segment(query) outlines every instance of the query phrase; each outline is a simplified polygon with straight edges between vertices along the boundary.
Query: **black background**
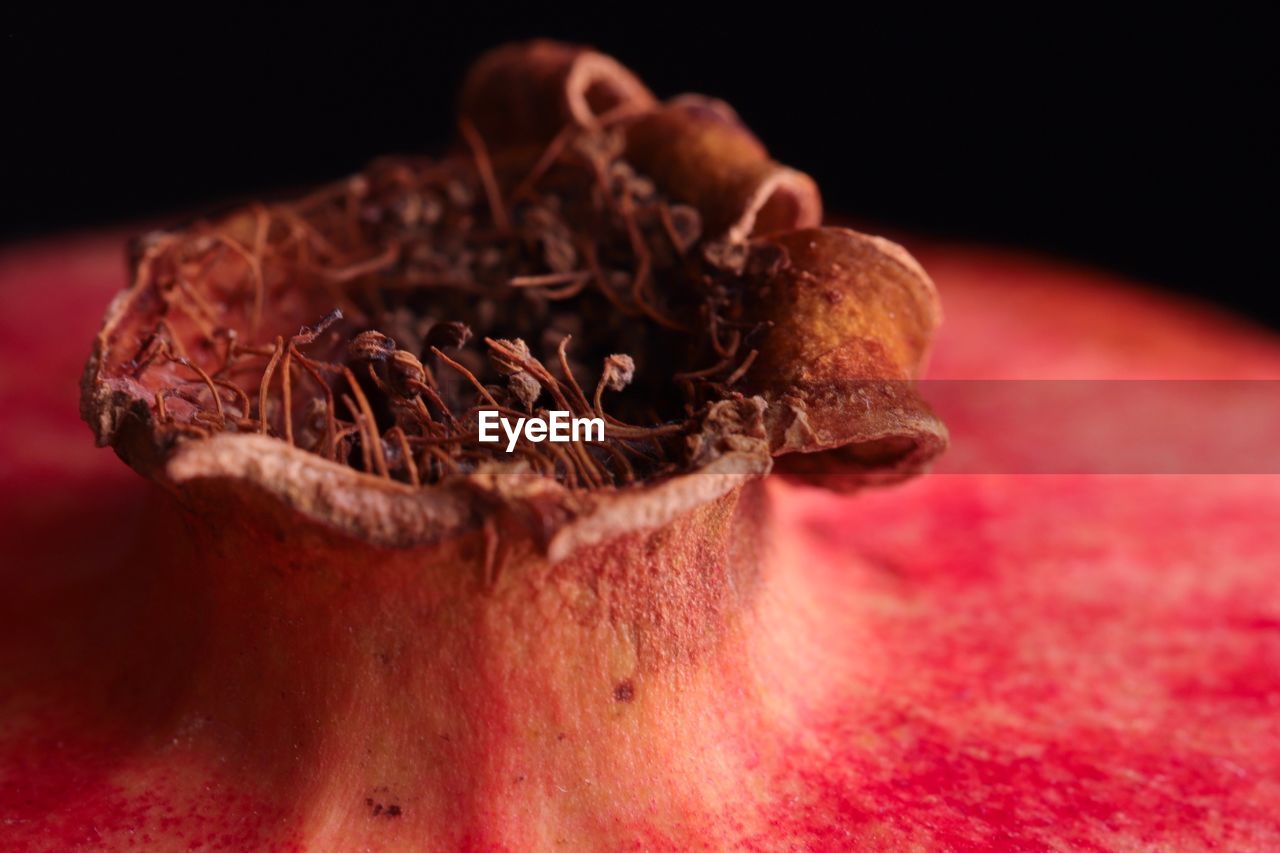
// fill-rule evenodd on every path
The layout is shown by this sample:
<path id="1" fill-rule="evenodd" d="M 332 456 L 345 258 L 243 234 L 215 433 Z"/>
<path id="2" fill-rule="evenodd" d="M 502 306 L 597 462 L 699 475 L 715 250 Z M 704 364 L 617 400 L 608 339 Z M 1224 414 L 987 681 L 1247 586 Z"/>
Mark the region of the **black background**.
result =
<path id="1" fill-rule="evenodd" d="M 1212 299 L 1280 327 L 1275 257 L 1275 31 L 1259 10 L 1241 7 L 1181 12 L 1070 8 L 1001 14 L 895 5 L 893 11 L 805 2 L 726 8 L 617 3 L 549 9 L 476 2 L 391 11 L 367 5 L 270 11 L 217 6 L 90 18 L 70 9 L 11 19 L 3 32 L 6 97 L 3 233 L 7 239 L 85 226 L 174 216 L 195 207 L 345 174 L 379 153 L 437 149 L 451 137 L 453 96 L 469 58 L 501 40 L 542 34 L 592 43 L 631 66 L 660 96 L 697 90 L 730 100 L 780 159 L 817 177 L 830 209 L 900 231 L 1029 247 L 1077 259 Z"/>

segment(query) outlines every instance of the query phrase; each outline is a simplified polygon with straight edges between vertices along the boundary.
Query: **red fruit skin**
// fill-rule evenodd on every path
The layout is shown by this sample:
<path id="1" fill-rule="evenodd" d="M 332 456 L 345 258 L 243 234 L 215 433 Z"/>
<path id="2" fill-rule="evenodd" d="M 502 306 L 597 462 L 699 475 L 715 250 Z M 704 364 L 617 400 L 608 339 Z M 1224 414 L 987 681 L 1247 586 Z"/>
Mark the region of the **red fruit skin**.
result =
<path id="1" fill-rule="evenodd" d="M 585 847 L 735 845 L 753 848 L 941 847 L 1274 849 L 1280 842 L 1280 480 L 1273 476 L 1088 476 L 930 475 L 894 489 L 843 497 L 772 483 L 778 515 L 775 559 L 789 568 L 798 630 L 780 631 L 789 707 L 786 728 L 763 731 L 761 774 L 743 781 L 758 794 L 745 802 L 706 803 L 682 825 L 602 822 L 598 837 L 566 840 Z M 0 478 L 0 845 L 7 849 L 117 848 L 287 849 L 307 844 L 285 793 L 220 762 L 200 730 L 156 737 L 194 661 L 204 654 L 173 619 L 156 618 L 173 578 L 147 557 L 182 535 L 180 516 L 109 452 L 94 449 L 77 415 L 77 378 L 107 300 L 125 283 L 120 233 L 8 248 L 0 260 Z M 929 373 L 936 378 L 1273 378 L 1280 375 L 1280 341 L 1241 322 L 1085 271 L 986 250 L 912 247 L 939 285 L 947 315 Z M 474 814 L 459 816 L 462 846 L 520 846 Z M 756 744 L 745 738 L 732 742 L 750 767 Z M 1002 424 L 991 424 L 989 453 L 999 453 Z"/>
<path id="2" fill-rule="evenodd" d="M 797 833 L 819 848 L 855 845 L 1122 849 L 1137 847 L 1275 849 L 1280 832 L 1280 476 L 1057 476 L 933 474 L 897 488 L 837 499 L 812 491 L 783 502 L 823 584 L 841 590 L 849 631 L 844 658 L 863 657 L 864 675 L 851 677 L 792 753 L 798 799 L 776 816 L 779 835 Z M 1199 304 L 1184 304 L 1101 273 L 978 248 L 934 247 L 915 252 L 938 284 L 946 314 L 928 376 L 937 379 L 1274 379 L 1280 376 L 1280 346 L 1274 336 Z M 992 423 L 988 432 L 965 430 L 960 441 L 987 443 L 979 455 L 997 461 L 1013 426 Z M 1246 434 L 1218 413 L 1205 412 L 1228 435 Z"/>

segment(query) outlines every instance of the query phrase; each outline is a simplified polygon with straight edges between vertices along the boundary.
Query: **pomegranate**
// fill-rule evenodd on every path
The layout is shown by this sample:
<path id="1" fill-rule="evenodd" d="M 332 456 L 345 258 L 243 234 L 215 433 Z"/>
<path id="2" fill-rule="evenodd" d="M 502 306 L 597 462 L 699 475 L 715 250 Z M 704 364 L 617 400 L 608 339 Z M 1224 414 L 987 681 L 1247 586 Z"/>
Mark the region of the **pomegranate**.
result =
<path id="1" fill-rule="evenodd" d="M 333 430 L 326 409 L 274 395 L 243 401 L 192 348 L 200 323 L 190 317 L 163 349 L 150 340 L 152 279 L 141 274 L 115 306 L 88 373 L 88 411 L 98 431 L 159 487 L 88 447 L 76 415 L 75 379 L 106 302 L 122 286 L 116 233 L 8 249 L 0 269 L 5 374 L 3 615 L 0 630 L 0 829 L 9 848 L 364 848 L 1014 846 L 1272 846 L 1276 844 L 1280 606 L 1271 590 L 1280 507 L 1274 477 L 929 475 L 889 490 L 843 495 L 797 483 L 842 465 L 857 486 L 914 473 L 942 447 L 946 432 L 916 398 L 844 411 L 821 388 L 867 377 L 897 383 L 915 373 L 935 318 L 927 278 L 891 244 L 835 228 L 750 240 L 781 248 L 786 267 L 762 257 L 773 301 L 744 297 L 732 322 L 772 324 L 744 373 L 745 349 L 667 411 L 695 410 L 678 443 L 648 433 L 664 454 L 605 484 L 602 458 L 496 473 L 487 459 L 410 466 L 387 412 L 354 403 Z M 983 250 L 936 246 L 920 252 L 948 307 L 932 356 L 931 376 L 961 379 L 1275 376 L 1280 370 L 1280 342 L 1244 325 L 1087 272 Z M 374 337 L 320 357 L 305 348 L 324 334 L 365 334 L 331 325 L 289 351 L 283 337 L 325 315 L 306 299 L 284 308 L 265 298 L 258 377 L 287 353 L 368 374 L 299 388 L 383 392 L 408 368 Z M 716 209 L 727 195 L 687 200 L 711 235 L 740 232 L 711 254 L 713 267 L 776 212 L 782 228 L 811 225 L 807 180 L 752 155 L 737 210 L 755 208 L 753 222 Z M 531 354 L 501 343 L 478 384 L 508 407 L 521 399 L 521 372 L 551 393 Z M 591 67 L 618 70 L 594 54 L 553 52 L 546 72 L 559 86 Z M 694 114 L 732 128 L 722 105 L 686 101 L 652 115 Z M 518 135 L 472 108 L 472 142 Z M 679 323 L 679 301 L 656 289 L 648 308 Z M 488 72 L 536 88 L 542 76 L 505 73 L 501 52 Z M 702 364 L 667 365 L 645 348 L 637 362 L 689 374 Z M 251 291 L 233 310 L 246 329 L 257 311 Z M 422 373 L 462 361 L 440 345 Z M 235 235 L 257 225 L 253 210 L 222 224 Z M 221 255 L 222 274 L 253 272 L 253 263 Z M 988 453 L 1000 454 L 1002 423 L 990 423 Z M 673 417 L 642 424 L 635 405 L 624 423 L 658 430 Z M 567 109 L 606 96 L 588 84 Z M 772 460 L 791 479 L 761 478 Z M 131 373 L 149 355 L 157 375 Z M 218 282 L 207 268 L 188 287 Z M 172 245 L 151 240 L 152 261 Z"/>

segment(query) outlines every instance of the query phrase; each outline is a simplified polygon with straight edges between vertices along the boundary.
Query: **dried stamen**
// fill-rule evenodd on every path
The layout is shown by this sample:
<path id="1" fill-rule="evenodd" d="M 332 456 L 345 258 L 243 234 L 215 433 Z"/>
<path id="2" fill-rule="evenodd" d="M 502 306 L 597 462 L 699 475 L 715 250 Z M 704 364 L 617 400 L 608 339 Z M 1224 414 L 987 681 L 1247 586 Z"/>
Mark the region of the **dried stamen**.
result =
<path id="1" fill-rule="evenodd" d="M 253 207 L 237 218 L 152 240 L 139 264 L 165 309 L 125 367 L 135 378 L 152 383 L 155 423 L 179 438 L 204 437 L 227 430 L 257 431 L 381 477 L 421 486 L 475 470 L 480 463 L 509 462 L 572 488 L 608 488 L 668 475 L 687 462 L 686 442 L 710 404 L 730 396 L 756 361 L 761 325 L 744 322 L 744 300 L 757 267 L 786 263 L 786 257 L 750 254 L 742 243 L 704 242 L 698 211 L 670 200 L 622 158 L 621 113 L 590 128 L 567 126 L 513 187 L 502 184 L 493 147 L 465 120 L 459 129 L 471 156 L 428 165 L 392 160 L 295 203 Z M 477 412 L 488 409 L 516 417 L 540 416 L 546 406 L 606 421 L 603 441 L 517 442 L 510 457 L 502 447 L 478 441 Z M 300 304 L 337 308 L 296 335 L 262 338 L 277 309 L 291 315 Z M 453 371 L 465 384 L 438 382 L 439 370 Z"/>

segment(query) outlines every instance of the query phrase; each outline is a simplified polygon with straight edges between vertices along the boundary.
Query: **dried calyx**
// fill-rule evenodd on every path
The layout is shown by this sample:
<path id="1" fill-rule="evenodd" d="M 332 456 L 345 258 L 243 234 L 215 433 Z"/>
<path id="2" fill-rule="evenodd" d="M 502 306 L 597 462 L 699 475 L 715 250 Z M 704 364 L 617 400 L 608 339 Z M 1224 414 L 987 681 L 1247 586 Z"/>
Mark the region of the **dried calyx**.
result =
<path id="1" fill-rule="evenodd" d="M 364 173 L 293 202 L 255 206 L 178 231 L 149 235 L 137 247 L 134 285 L 114 304 L 86 374 L 84 412 L 99 434 L 138 467 L 177 482 L 186 468 L 245 474 L 245 455 L 299 451 L 400 488 L 466 485 L 511 497 L 554 494 L 560 515 L 585 512 L 577 496 L 661 483 L 693 470 L 764 474 L 776 455 L 807 454 L 805 464 L 781 464 L 807 476 L 833 466 L 864 480 L 912 473 L 942 448 L 946 433 L 909 389 L 938 316 L 933 286 L 905 252 L 883 241 L 842 229 L 820 228 L 820 199 L 811 179 L 774 162 L 725 104 L 688 95 L 660 105 L 632 75 L 601 54 L 539 41 L 498 49 L 476 63 L 463 90 L 458 153 L 436 161 L 400 158 L 376 162 Z M 514 417 L 560 410 L 606 420 L 604 441 L 519 443 L 514 450 L 478 440 L 478 416 L 486 408 Z M 288 499 L 316 510 L 315 485 L 290 489 Z M 292 464 L 251 466 L 262 481 Z M 290 449 L 268 451 L 251 436 L 266 436 Z M 187 451 L 194 443 L 219 448 L 201 456 Z M 518 484 L 494 474 L 526 474 Z"/>
<path id="2" fill-rule="evenodd" d="M 222 772 L 261 785 L 292 845 L 330 849 L 465 844 L 549 848 L 564 838 L 629 838 L 627 819 L 655 829 L 651 839 L 769 828 L 761 799 L 738 800 L 743 778 L 770 779 L 784 767 L 786 734 L 804 724 L 826 639 L 845 627 L 840 607 L 813 608 L 828 592 L 792 557 L 761 478 L 772 470 L 844 487 L 911 475 L 943 447 L 946 432 L 911 389 L 939 317 L 933 285 L 907 253 L 881 239 L 822 225 L 814 181 L 774 161 L 725 104 L 689 95 L 659 104 L 638 80 L 604 55 L 566 45 L 538 42 L 501 47 L 476 62 L 461 93 L 459 149 L 443 159 L 384 159 L 357 176 L 291 202 L 256 206 L 139 241 L 131 286 L 111 305 L 84 376 L 82 411 L 102 442 L 175 494 L 182 512 L 160 523 L 129 586 L 143 590 L 148 629 L 130 670 L 149 683 L 178 685 L 148 743 L 190 742 Z M 477 438 L 493 411 L 512 417 L 559 410 L 606 421 L 603 440 L 487 444 Z M 368 820 L 375 792 L 395 792 L 396 828 Z"/>

